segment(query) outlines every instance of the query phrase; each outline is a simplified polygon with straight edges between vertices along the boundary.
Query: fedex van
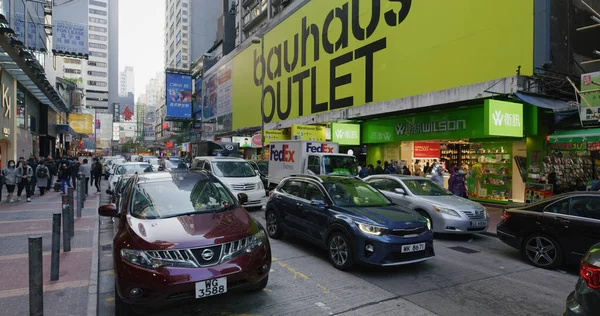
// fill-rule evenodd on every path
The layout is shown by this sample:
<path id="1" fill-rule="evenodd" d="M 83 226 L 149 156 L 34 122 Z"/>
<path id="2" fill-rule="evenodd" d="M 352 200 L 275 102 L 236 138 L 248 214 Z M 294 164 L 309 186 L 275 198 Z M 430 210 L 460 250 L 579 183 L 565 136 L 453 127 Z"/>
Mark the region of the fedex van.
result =
<path id="1" fill-rule="evenodd" d="M 327 175 L 358 175 L 357 161 L 355 156 L 346 154 L 339 154 L 339 143 L 314 141 L 292 140 L 285 141 L 272 141 L 269 146 L 269 164 L 268 187 L 276 187 L 283 178 L 296 174 Z"/>

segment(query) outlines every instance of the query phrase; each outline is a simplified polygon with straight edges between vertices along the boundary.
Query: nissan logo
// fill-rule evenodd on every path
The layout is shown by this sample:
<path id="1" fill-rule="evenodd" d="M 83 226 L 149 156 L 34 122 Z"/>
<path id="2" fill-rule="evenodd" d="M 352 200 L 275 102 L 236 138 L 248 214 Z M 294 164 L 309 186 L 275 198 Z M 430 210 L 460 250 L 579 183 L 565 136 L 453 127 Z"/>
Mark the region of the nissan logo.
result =
<path id="1" fill-rule="evenodd" d="M 202 259 L 208 261 L 212 259 L 214 255 L 214 253 L 213 251 L 209 249 L 206 249 L 202 251 L 201 255 Z"/>

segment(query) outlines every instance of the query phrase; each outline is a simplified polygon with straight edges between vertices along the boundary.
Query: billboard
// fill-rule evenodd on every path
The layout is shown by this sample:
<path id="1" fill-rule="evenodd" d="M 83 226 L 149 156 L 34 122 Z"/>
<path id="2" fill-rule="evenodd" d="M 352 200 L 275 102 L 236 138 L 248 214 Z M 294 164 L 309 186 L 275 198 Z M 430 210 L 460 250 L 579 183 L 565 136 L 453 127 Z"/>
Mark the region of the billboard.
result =
<path id="1" fill-rule="evenodd" d="M 322 126 L 313 125 L 309 125 L 293 124 L 291 130 L 291 135 L 293 139 L 305 140 L 318 141 L 326 141 L 326 127 Z"/>
<path id="2" fill-rule="evenodd" d="M 203 81 L 201 77 L 195 79 L 194 99 L 193 112 L 196 113 L 201 113 L 202 111 L 202 83 Z M 202 116 L 198 116 L 196 117 L 200 117 Z"/>
<path id="3" fill-rule="evenodd" d="M 184 118 L 191 119 L 192 109 L 192 79 L 190 75 L 170 73 L 166 73 L 166 118 Z"/>
<path id="4" fill-rule="evenodd" d="M 222 118 L 221 121 L 228 120 L 221 117 L 230 116 L 232 112 L 233 83 L 232 80 L 232 63 L 229 62 L 218 68 L 211 68 L 212 72 L 207 73 L 203 81 L 202 89 L 204 97 L 202 104 L 203 114 L 203 119 L 209 120 Z M 260 100 L 258 104 L 260 106 Z"/>
<path id="5" fill-rule="evenodd" d="M 81 114 L 69 113 L 69 125 L 76 133 L 81 134 L 85 134 L 89 135 L 94 133 L 94 119 L 93 115 L 89 114 Z M 98 125 L 101 122 L 97 122 Z"/>
<path id="6" fill-rule="evenodd" d="M 261 80 L 264 74 L 265 123 L 273 123 L 373 103 L 381 102 L 513 76 L 519 67 L 521 75 L 528 76 L 533 74 L 533 1 L 513 0 L 498 1 L 446 0 L 412 1 L 365 1 L 330 0 L 326 1 L 309 1 L 264 35 L 264 54 L 260 45 L 250 45 L 232 58 L 233 108 L 233 130 L 261 125 Z"/>
<path id="7" fill-rule="evenodd" d="M 585 127 L 600 126 L 600 92 L 590 92 L 583 95 L 589 103 L 592 109 L 582 100 L 580 106 L 580 118 L 582 126 Z M 600 88 L 600 72 L 593 72 L 595 73 L 581 74 L 581 87 L 580 91 L 584 92 L 591 90 L 596 90 Z"/>
<path id="8" fill-rule="evenodd" d="M 71 55 L 73 54 L 82 56 L 89 54 L 88 45 L 88 0 L 54 0 L 52 10 L 53 52 L 57 55 L 67 54 Z"/>
<path id="9" fill-rule="evenodd" d="M 46 49 L 46 34 L 43 27 L 44 25 L 44 6 L 41 2 L 23 1 L 16 1 L 14 5 L 14 24 L 15 38 L 23 43 L 28 49 L 35 50 Z M 10 18 L 9 14 L 7 17 Z"/>
<path id="10" fill-rule="evenodd" d="M 112 137 L 112 129 L 113 123 L 112 125 L 113 119 L 112 114 L 104 113 L 97 113 L 96 116 L 96 138 L 99 140 L 110 140 Z"/>

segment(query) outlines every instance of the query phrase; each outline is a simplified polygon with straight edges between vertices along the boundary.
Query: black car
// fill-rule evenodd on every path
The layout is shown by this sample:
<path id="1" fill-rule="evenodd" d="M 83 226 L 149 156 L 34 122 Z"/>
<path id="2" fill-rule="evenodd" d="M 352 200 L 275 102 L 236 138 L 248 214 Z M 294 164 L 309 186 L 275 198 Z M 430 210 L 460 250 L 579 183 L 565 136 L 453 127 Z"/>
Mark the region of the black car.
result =
<path id="1" fill-rule="evenodd" d="M 580 276 L 577 282 L 575 290 L 568 295 L 564 315 L 569 316 L 588 316 L 600 314 L 600 243 L 597 243 L 589 249 L 581 262 L 580 269 Z"/>
<path id="2" fill-rule="evenodd" d="M 269 167 L 268 160 L 248 160 L 249 164 L 256 170 L 259 175 L 260 178 L 263 183 L 264 188 L 268 191 L 268 173 Z"/>
<path id="3" fill-rule="evenodd" d="M 271 238 L 280 238 L 284 232 L 304 239 L 328 250 L 329 258 L 335 267 L 341 270 L 346 270 L 352 267 L 355 262 L 381 266 L 392 266 L 420 262 L 430 259 L 434 256 L 433 235 L 429 221 L 414 211 L 395 205 L 379 191 L 359 178 L 336 176 L 303 176 L 286 177 L 272 193 L 266 207 L 267 232 Z"/>
<path id="4" fill-rule="evenodd" d="M 571 264 L 577 264 L 591 246 L 600 241 L 600 192 L 572 192 L 559 195 L 540 202 L 520 207 L 506 209 L 497 228 L 497 235 L 502 241 L 515 248 L 521 250 L 523 257 L 535 266 L 543 268 L 555 268 L 564 263 Z"/>

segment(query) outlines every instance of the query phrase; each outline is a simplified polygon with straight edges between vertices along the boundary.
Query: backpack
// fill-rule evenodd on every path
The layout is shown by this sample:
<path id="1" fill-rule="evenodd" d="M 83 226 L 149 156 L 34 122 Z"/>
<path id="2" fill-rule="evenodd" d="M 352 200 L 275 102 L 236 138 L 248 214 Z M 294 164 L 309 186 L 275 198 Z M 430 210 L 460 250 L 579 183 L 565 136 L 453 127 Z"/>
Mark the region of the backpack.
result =
<path id="1" fill-rule="evenodd" d="M 40 167 L 36 168 L 38 169 L 37 173 L 37 177 L 40 178 L 47 178 L 48 174 L 48 169 L 40 166 Z"/>

